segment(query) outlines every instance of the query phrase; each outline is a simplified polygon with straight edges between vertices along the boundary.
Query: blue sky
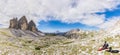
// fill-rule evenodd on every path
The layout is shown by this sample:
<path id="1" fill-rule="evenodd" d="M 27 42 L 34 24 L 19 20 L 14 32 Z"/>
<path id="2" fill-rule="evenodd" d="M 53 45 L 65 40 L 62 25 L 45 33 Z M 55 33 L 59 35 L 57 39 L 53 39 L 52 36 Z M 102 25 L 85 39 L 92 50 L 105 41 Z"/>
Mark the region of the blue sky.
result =
<path id="1" fill-rule="evenodd" d="M 120 4 L 119 6 L 118 4 L 117 9 L 109 10 L 104 11 L 106 12 L 97 12 L 97 14 L 102 15 L 100 14 L 105 14 L 105 19 L 106 21 L 112 17 L 115 17 L 120 16 Z"/>
<path id="2" fill-rule="evenodd" d="M 89 26 L 79 23 L 64 23 L 60 21 L 56 20 L 52 20 L 50 21 L 40 21 L 39 23 L 39 27 L 38 25 L 39 30 L 43 31 L 44 32 L 56 32 L 57 31 L 64 32 L 68 31 L 72 29 L 76 29 L 80 28 L 78 29 L 89 30 L 97 30 L 98 28 L 93 26 Z"/>
<path id="3" fill-rule="evenodd" d="M 68 30 L 79 28 L 83 30 L 96 30 L 109 28 L 117 22 L 120 18 L 120 0 L 59 0 L 61 1 L 57 0 L 0 0 L 0 25 L 1 23 L 0 28 L 5 28 L 9 27 L 9 20 L 13 18 L 13 17 L 17 17 L 19 18 L 25 15 L 27 17 L 28 21 L 32 20 L 37 24 L 37 28 L 42 31 L 45 32 L 49 32 L 62 31 L 60 32 L 70 31 Z"/>
<path id="4" fill-rule="evenodd" d="M 49 21 L 40 21 L 39 23 L 39 27 L 38 25 L 39 30 L 43 31 L 44 33 L 44 31 L 47 32 L 52 32 L 59 31 L 64 32 L 68 31 L 72 29 L 77 29 L 78 28 L 84 30 L 99 30 L 99 28 L 95 26 L 90 26 L 80 23 L 65 23 L 58 20 L 51 20 Z M 110 17 L 115 17 L 120 16 L 120 4 L 119 6 L 118 4 L 117 9 L 111 10 L 107 10 L 104 12 L 96 12 L 96 14 L 100 15 L 104 14 L 105 16 L 105 21 L 107 21 L 113 18 Z M 50 18 L 55 18 L 53 17 L 47 17 Z M 75 4 L 74 3 L 74 5 L 75 5 Z M 118 17 L 118 19 L 119 19 L 119 18 Z M 44 24 L 44 25 L 43 26 L 43 24 Z"/>

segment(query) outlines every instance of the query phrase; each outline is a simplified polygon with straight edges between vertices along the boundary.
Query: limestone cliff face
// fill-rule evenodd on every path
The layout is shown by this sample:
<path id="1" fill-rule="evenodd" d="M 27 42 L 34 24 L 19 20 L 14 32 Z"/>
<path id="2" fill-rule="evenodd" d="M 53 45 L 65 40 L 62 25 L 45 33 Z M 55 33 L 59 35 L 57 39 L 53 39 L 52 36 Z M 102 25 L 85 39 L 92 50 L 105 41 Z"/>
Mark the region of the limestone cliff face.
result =
<path id="1" fill-rule="evenodd" d="M 22 17 L 18 20 L 16 19 L 18 18 L 14 18 L 10 20 L 10 23 L 9 28 L 17 29 L 24 30 L 29 30 L 33 32 L 37 32 L 38 30 L 36 27 L 36 25 L 32 19 L 28 24 L 27 18 L 24 16 Z"/>
<path id="2" fill-rule="evenodd" d="M 25 16 L 23 16 L 23 18 L 22 16 L 18 22 L 18 25 L 19 29 L 23 30 L 27 30 L 28 26 L 28 24 L 27 20 Z"/>
<path id="3" fill-rule="evenodd" d="M 65 36 L 69 38 L 76 38 L 74 39 L 80 38 L 80 39 L 84 38 L 88 35 L 92 33 L 92 32 L 79 29 L 73 29 L 71 30 L 67 32 L 66 32 Z"/>
<path id="4" fill-rule="evenodd" d="M 14 18 L 10 20 L 10 24 L 9 27 L 13 35 L 14 33 L 14 35 L 19 37 L 26 36 L 30 36 L 35 37 L 40 36 L 44 36 L 45 34 L 40 31 L 39 32 L 36 26 L 36 25 L 32 19 L 28 24 L 28 21 L 26 17 L 24 16 L 22 17 L 18 20 L 16 19 L 18 18 Z"/>
<path id="5" fill-rule="evenodd" d="M 18 23 L 17 18 L 14 18 L 10 20 L 10 24 L 9 28 L 13 28 L 17 29 L 18 27 Z"/>
<path id="6" fill-rule="evenodd" d="M 36 27 L 36 24 L 32 21 L 34 20 L 31 20 L 28 25 L 28 30 L 35 32 L 39 31 L 38 30 Z"/>

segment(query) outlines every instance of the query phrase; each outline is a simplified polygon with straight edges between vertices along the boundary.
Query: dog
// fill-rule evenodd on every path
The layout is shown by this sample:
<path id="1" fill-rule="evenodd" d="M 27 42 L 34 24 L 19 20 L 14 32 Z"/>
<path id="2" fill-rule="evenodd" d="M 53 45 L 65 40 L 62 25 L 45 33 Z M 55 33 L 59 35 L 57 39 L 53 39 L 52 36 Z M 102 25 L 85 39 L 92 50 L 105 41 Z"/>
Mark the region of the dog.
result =
<path id="1" fill-rule="evenodd" d="M 105 51 L 112 53 L 119 53 L 120 51 L 118 50 L 112 50 L 112 47 L 109 47 L 109 49 Z"/>

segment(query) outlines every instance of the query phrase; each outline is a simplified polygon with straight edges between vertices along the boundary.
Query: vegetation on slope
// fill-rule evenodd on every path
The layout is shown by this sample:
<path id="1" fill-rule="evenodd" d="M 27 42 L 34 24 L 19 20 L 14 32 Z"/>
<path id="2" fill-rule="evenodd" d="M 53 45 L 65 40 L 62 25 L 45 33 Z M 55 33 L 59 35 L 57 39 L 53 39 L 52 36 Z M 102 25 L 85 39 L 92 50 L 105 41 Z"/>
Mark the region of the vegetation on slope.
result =
<path id="1" fill-rule="evenodd" d="M 107 41 L 113 49 L 120 49 L 120 40 L 119 42 L 120 37 L 119 35 L 113 36 L 106 36 L 98 35 L 100 34 L 94 35 L 97 33 L 90 33 L 86 35 L 83 35 L 81 36 L 85 38 L 82 38 L 80 37 L 76 39 L 69 39 L 63 36 L 48 36 L 50 35 L 43 37 L 28 37 L 30 36 L 19 37 L 13 36 L 9 31 L 9 29 L 0 29 L 0 55 L 23 55 L 21 54 L 26 55 L 96 55 L 100 54 L 103 55 L 101 54 L 105 55 L 109 55 L 112 53 L 105 52 L 101 52 L 97 51 L 98 48 L 103 45 L 104 41 Z M 115 55 L 119 55 L 117 54 L 112 54 Z"/>

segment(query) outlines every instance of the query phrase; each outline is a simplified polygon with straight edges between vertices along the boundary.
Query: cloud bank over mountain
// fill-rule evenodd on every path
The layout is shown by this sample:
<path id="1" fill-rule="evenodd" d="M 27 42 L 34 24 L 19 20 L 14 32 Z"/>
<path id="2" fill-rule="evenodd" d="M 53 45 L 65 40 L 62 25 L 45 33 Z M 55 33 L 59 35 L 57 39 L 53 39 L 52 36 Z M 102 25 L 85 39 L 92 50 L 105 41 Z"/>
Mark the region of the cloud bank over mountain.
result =
<path id="1" fill-rule="evenodd" d="M 113 16 L 113 19 L 111 17 L 111 20 L 107 21 L 105 21 L 106 17 L 105 18 L 105 14 L 95 14 L 98 12 L 105 12 L 107 10 L 111 11 L 118 8 L 117 7 L 119 4 L 120 6 L 120 0 L 0 0 L 0 25 L 1 23 L 0 27 L 8 27 L 9 24 L 8 20 L 14 17 L 18 17 L 18 18 L 23 16 L 24 15 L 30 20 L 32 19 L 37 23 L 42 20 L 48 21 L 49 20 L 57 20 L 67 23 L 79 23 L 84 24 L 90 26 L 95 26 L 100 28 L 104 28 L 105 25 L 106 27 L 106 23 L 108 24 L 113 22 L 113 23 L 117 21 L 110 21 L 113 20 L 115 18 Z M 118 18 L 120 17 L 115 17 Z"/>

